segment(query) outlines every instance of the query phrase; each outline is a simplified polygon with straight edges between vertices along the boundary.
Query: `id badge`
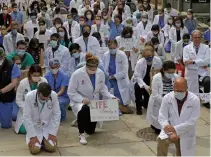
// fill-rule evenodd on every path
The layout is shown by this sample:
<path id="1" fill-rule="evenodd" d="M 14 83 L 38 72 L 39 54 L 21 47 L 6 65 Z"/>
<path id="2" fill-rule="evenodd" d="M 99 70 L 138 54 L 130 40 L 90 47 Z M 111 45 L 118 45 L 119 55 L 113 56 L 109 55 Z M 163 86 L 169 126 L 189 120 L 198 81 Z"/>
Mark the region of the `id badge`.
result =
<path id="1" fill-rule="evenodd" d="M 41 128 L 42 124 L 40 119 L 37 123 L 37 127 L 40 128 Z"/>

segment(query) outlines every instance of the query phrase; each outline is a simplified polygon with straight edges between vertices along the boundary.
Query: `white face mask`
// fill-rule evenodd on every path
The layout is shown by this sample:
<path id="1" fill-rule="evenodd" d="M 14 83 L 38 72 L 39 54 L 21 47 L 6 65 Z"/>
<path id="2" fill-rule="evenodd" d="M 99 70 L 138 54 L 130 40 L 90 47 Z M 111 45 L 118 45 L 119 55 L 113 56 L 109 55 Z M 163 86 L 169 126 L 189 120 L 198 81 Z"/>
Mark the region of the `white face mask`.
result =
<path id="1" fill-rule="evenodd" d="M 172 79 L 174 76 L 174 74 L 168 73 L 164 73 L 165 77 L 169 79 Z"/>
<path id="2" fill-rule="evenodd" d="M 41 31 L 44 31 L 45 30 L 45 26 L 41 26 L 39 27 Z"/>
<path id="3" fill-rule="evenodd" d="M 57 74 L 59 70 L 60 69 L 55 68 L 57 69 L 51 69 L 52 74 Z"/>
<path id="4" fill-rule="evenodd" d="M 154 48 L 157 49 L 159 45 L 154 45 Z"/>
<path id="5" fill-rule="evenodd" d="M 87 15 L 88 16 L 86 16 L 88 20 L 89 18 L 89 21 L 92 17 L 92 15 Z"/>
<path id="6" fill-rule="evenodd" d="M 174 94 L 175 98 L 179 100 L 183 100 L 185 98 L 186 94 L 186 92 L 174 92 Z"/>
<path id="7" fill-rule="evenodd" d="M 173 20 L 168 20 L 168 23 L 171 24 L 173 23 Z"/>
<path id="8" fill-rule="evenodd" d="M 37 83 L 38 82 L 40 81 L 40 77 L 32 77 L 32 81 Z"/>
<path id="9" fill-rule="evenodd" d="M 17 65 L 20 70 L 21 68 L 21 64 L 19 64 Z"/>

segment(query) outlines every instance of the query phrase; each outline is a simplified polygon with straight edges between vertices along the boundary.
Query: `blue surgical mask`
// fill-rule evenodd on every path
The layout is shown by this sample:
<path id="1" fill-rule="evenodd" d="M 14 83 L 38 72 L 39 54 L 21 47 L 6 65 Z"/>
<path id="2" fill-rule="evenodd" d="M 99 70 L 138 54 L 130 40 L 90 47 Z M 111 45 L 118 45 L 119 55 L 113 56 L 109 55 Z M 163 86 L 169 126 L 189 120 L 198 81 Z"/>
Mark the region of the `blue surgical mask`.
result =
<path id="1" fill-rule="evenodd" d="M 11 29 L 11 33 L 14 35 L 17 35 L 17 31 L 18 30 L 14 29 L 12 31 Z"/>
<path id="2" fill-rule="evenodd" d="M 72 23 L 73 19 L 68 19 L 68 23 Z"/>
<path id="3" fill-rule="evenodd" d="M 169 79 L 172 79 L 174 76 L 174 74 L 168 73 L 164 73 L 165 77 Z"/>
<path id="4" fill-rule="evenodd" d="M 80 56 L 80 54 L 78 53 L 74 53 L 73 56 L 75 58 L 79 58 Z"/>
<path id="5" fill-rule="evenodd" d="M 17 49 L 16 52 L 18 56 L 22 56 L 26 53 L 25 50 L 19 49 Z"/>
<path id="6" fill-rule="evenodd" d="M 50 45 L 53 49 L 54 48 L 57 46 L 57 41 L 52 40 L 50 41 Z"/>
<path id="7" fill-rule="evenodd" d="M 174 94 L 175 98 L 179 100 L 183 100 L 185 98 L 186 94 L 186 92 L 174 92 Z"/>
<path id="8" fill-rule="evenodd" d="M 109 49 L 110 54 L 115 55 L 117 51 L 117 49 Z"/>
<path id="9" fill-rule="evenodd" d="M 148 57 L 144 59 L 148 60 L 146 61 L 148 62 L 152 62 L 153 61 L 153 57 Z"/>

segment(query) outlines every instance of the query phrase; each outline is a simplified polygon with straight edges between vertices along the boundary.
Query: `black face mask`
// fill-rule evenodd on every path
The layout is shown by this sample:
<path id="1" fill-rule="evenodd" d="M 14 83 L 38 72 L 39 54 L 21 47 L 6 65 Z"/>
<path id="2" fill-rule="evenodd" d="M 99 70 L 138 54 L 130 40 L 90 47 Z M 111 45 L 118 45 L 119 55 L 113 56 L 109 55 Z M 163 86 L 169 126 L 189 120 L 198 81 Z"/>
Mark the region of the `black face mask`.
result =
<path id="1" fill-rule="evenodd" d="M 83 32 L 83 36 L 86 38 L 91 34 L 88 32 Z"/>

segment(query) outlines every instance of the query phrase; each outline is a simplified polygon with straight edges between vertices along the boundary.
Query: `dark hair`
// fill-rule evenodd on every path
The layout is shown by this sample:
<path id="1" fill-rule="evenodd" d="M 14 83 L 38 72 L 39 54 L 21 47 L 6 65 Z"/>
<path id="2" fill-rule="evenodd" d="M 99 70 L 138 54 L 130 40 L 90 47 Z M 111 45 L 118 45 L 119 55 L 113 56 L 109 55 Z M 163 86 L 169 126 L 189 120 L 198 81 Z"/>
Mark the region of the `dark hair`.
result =
<path id="1" fill-rule="evenodd" d="M 158 30 L 159 32 L 160 28 L 159 25 L 155 24 L 154 24 L 151 29 L 151 31 L 157 31 Z"/>
<path id="2" fill-rule="evenodd" d="M 31 79 L 31 74 L 36 72 L 41 74 L 42 77 L 42 69 L 38 64 L 34 64 L 32 65 L 31 66 L 28 73 L 28 79 Z"/>
<path id="3" fill-rule="evenodd" d="M 32 16 L 36 16 L 37 18 L 37 13 L 36 12 L 32 12 L 30 15 L 30 18 Z"/>
<path id="4" fill-rule="evenodd" d="M 66 28 L 63 26 L 62 26 L 58 28 L 58 33 L 59 31 L 59 29 L 62 28 L 63 29 L 65 34 L 64 37 L 65 47 L 67 47 L 67 49 L 70 42 L 70 40 L 68 38 L 68 34 Z"/>
<path id="5" fill-rule="evenodd" d="M 23 40 L 19 40 L 16 44 L 17 48 L 19 45 L 23 45 L 27 46 L 26 42 Z"/>
<path id="6" fill-rule="evenodd" d="M 125 12 L 123 3 L 122 2 L 119 2 L 123 4 L 120 5 L 123 5 L 123 8 L 118 8 L 117 6 L 118 15 L 123 16 L 121 15 Z"/>
<path id="7" fill-rule="evenodd" d="M 94 16 L 95 15 L 97 15 L 99 10 L 100 10 L 100 5 L 98 4 L 94 4 L 93 9 Z M 94 9 L 97 8 L 97 10 Z"/>
<path id="8" fill-rule="evenodd" d="M 86 16 L 86 14 L 90 12 L 92 16 L 91 19 L 92 20 L 94 20 L 95 17 L 93 11 L 91 10 L 87 10 L 87 12 L 86 10 L 84 14 L 86 21 L 88 20 Z"/>
<path id="9" fill-rule="evenodd" d="M 158 38 L 157 37 L 153 37 L 151 40 L 151 41 L 153 45 L 158 44 L 160 43 Z"/>
<path id="10" fill-rule="evenodd" d="M 149 1 L 147 1 L 148 5 L 146 8 L 144 6 L 144 11 L 147 11 L 151 10 L 151 6 Z M 143 3 L 144 3 L 144 2 L 143 1 Z"/>
<path id="11" fill-rule="evenodd" d="M 47 11 L 48 10 L 46 6 L 43 6 L 42 9 L 43 11 Z"/>
<path id="12" fill-rule="evenodd" d="M 24 37 L 24 40 L 27 44 L 29 42 L 29 38 L 28 37 Z"/>
<path id="13" fill-rule="evenodd" d="M 33 1 L 31 5 L 30 6 L 31 12 L 34 8 L 34 5 L 37 5 L 37 9 L 39 13 L 40 12 L 39 3 L 38 1 Z"/>
<path id="14" fill-rule="evenodd" d="M 89 27 L 90 31 L 91 31 L 91 26 L 86 24 L 82 27 L 82 33 L 85 27 Z"/>
<path id="15" fill-rule="evenodd" d="M 166 8 L 171 8 L 171 4 L 169 3 L 167 3 L 166 6 Z"/>
<path id="16" fill-rule="evenodd" d="M 121 33 L 121 37 L 125 37 L 125 35 L 130 33 L 131 34 L 131 38 L 132 38 L 133 32 L 132 27 L 124 27 Z"/>
<path id="17" fill-rule="evenodd" d="M 169 60 L 170 61 L 166 61 L 164 62 L 162 67 L 160 71 L 162 75 L 163 77 L 164 75 L 164 71 L 166 71 L 170 69 L 176 69 L 176 66 L 174 62 Z"/>
<path id="18" fill-rule="evenodd" d="M 60 7 L 57 6 L 55 9 L 55 14 L 61 13 L 60 12 Z"/>
<path id="19" fill-rule="evenodd" d="M 194 13 L 192 9 L 189 9 L 186 11 L 192 14 Z"/>
<path id="20" fill-rule="evenodd" d="M 50 38 L 55 37 L 58 39 L 60 38 L 59 34 L 57 33 L 53 33 L 50 37 Z"/>
<path id="21" fill-rule="evenodd" d="M 182 40 L 183 39 L 184 40 L 185 39 L 189 39 L 190 41 L 190 35 L 187 33 L 183 34 Z"/>
<path id="22" fill-rule="evenodd" d="M 61 23 L 63 26 L 63 20 L 60 18 L 58 17 L 53 20 L 53 25 L 55 25 L 57 23 Z"/>
<path id="23" fill-rule="evenodd" d="M 44 6 L 47 6 L 47 4 L 45 0 L 42 0 L 39 2 L 44 4 Z"/>
<path id="24" fill-rule="evenodd" d="M 69 51 L 72 56 L 72 51 L 75 50 L 80 50 L 80 45 L 77 43 L 72 43 L 70 47 L 69 46 Z"/>
<path id="25" fill-rule="evenodd" d="M 34 46 L 31 46 L 36 44 L 39 45 L 39 40 L 36 38 L 32 38 L 29 43 L 28 49 L 34 49 L 32 47 Z M 30 52 L 29 50 L 28 52 Z M 39 48 L 39 47 L 38 46 L 38 48 Z"/>
<path id="26" fill-rule="evenodd" d="M 43 18 L 39 18 L 38 22 L 39 20 L 38 25 L 43 24 L 45 25 L 46 23 L 44 19 Z"/>
<path id="27" fill-rule="evenodd" d="M 181 16 L 178 16 L 174 17 L 173 25 L 176 27 L 175 23 L 177 22 L 175 21 L 180 21 L 181 23 L 181 27 L 184 28 L 184 25 L 183 20 Z"/>
<path id="28" fill-rule="evenodd" d="M 17 3 L 12 3 L 12 8 L 17 7 Z"/>
<path id="29" fill-rule="evenodd" d="M 114 19 L 117 18 L 121 21 L 119 22 L 122 23 L 122 16 L 118 14 L 117 13 L 114 17 Z"/>
<path id="30" fill-rule="evenodd" d="M 103 43 L 101 38 L 101 34 L 99 32 L 95 32 L 91 35 L 94 37 L 99 41 L 100 46 L 102 46 L 102 42 Z"/>
<path id="31" fill-rule="evenodd" d="M 76 8 L 72 8 L 71 11 L 72 14 L 77 14 L 78 16 L 78 12 Z"/>
<path id="32" fill-rule="evenodd" d="M 42 96 L 46 97 L 50 96 L 52 91 L 51 87 L 48 83 L 44 82 L 42 83 L 40 83 L 37 89 L 37 92 L 42 94 Z"/>
<path id="33" fill-rule="evenodd" d="M 114 45 L 118 46 L 118 43 L 116 39 L 114 40 L 109 40 L 108 42 L 108 46 L 112 45 L 110 44 L 116 44 Z"/>

